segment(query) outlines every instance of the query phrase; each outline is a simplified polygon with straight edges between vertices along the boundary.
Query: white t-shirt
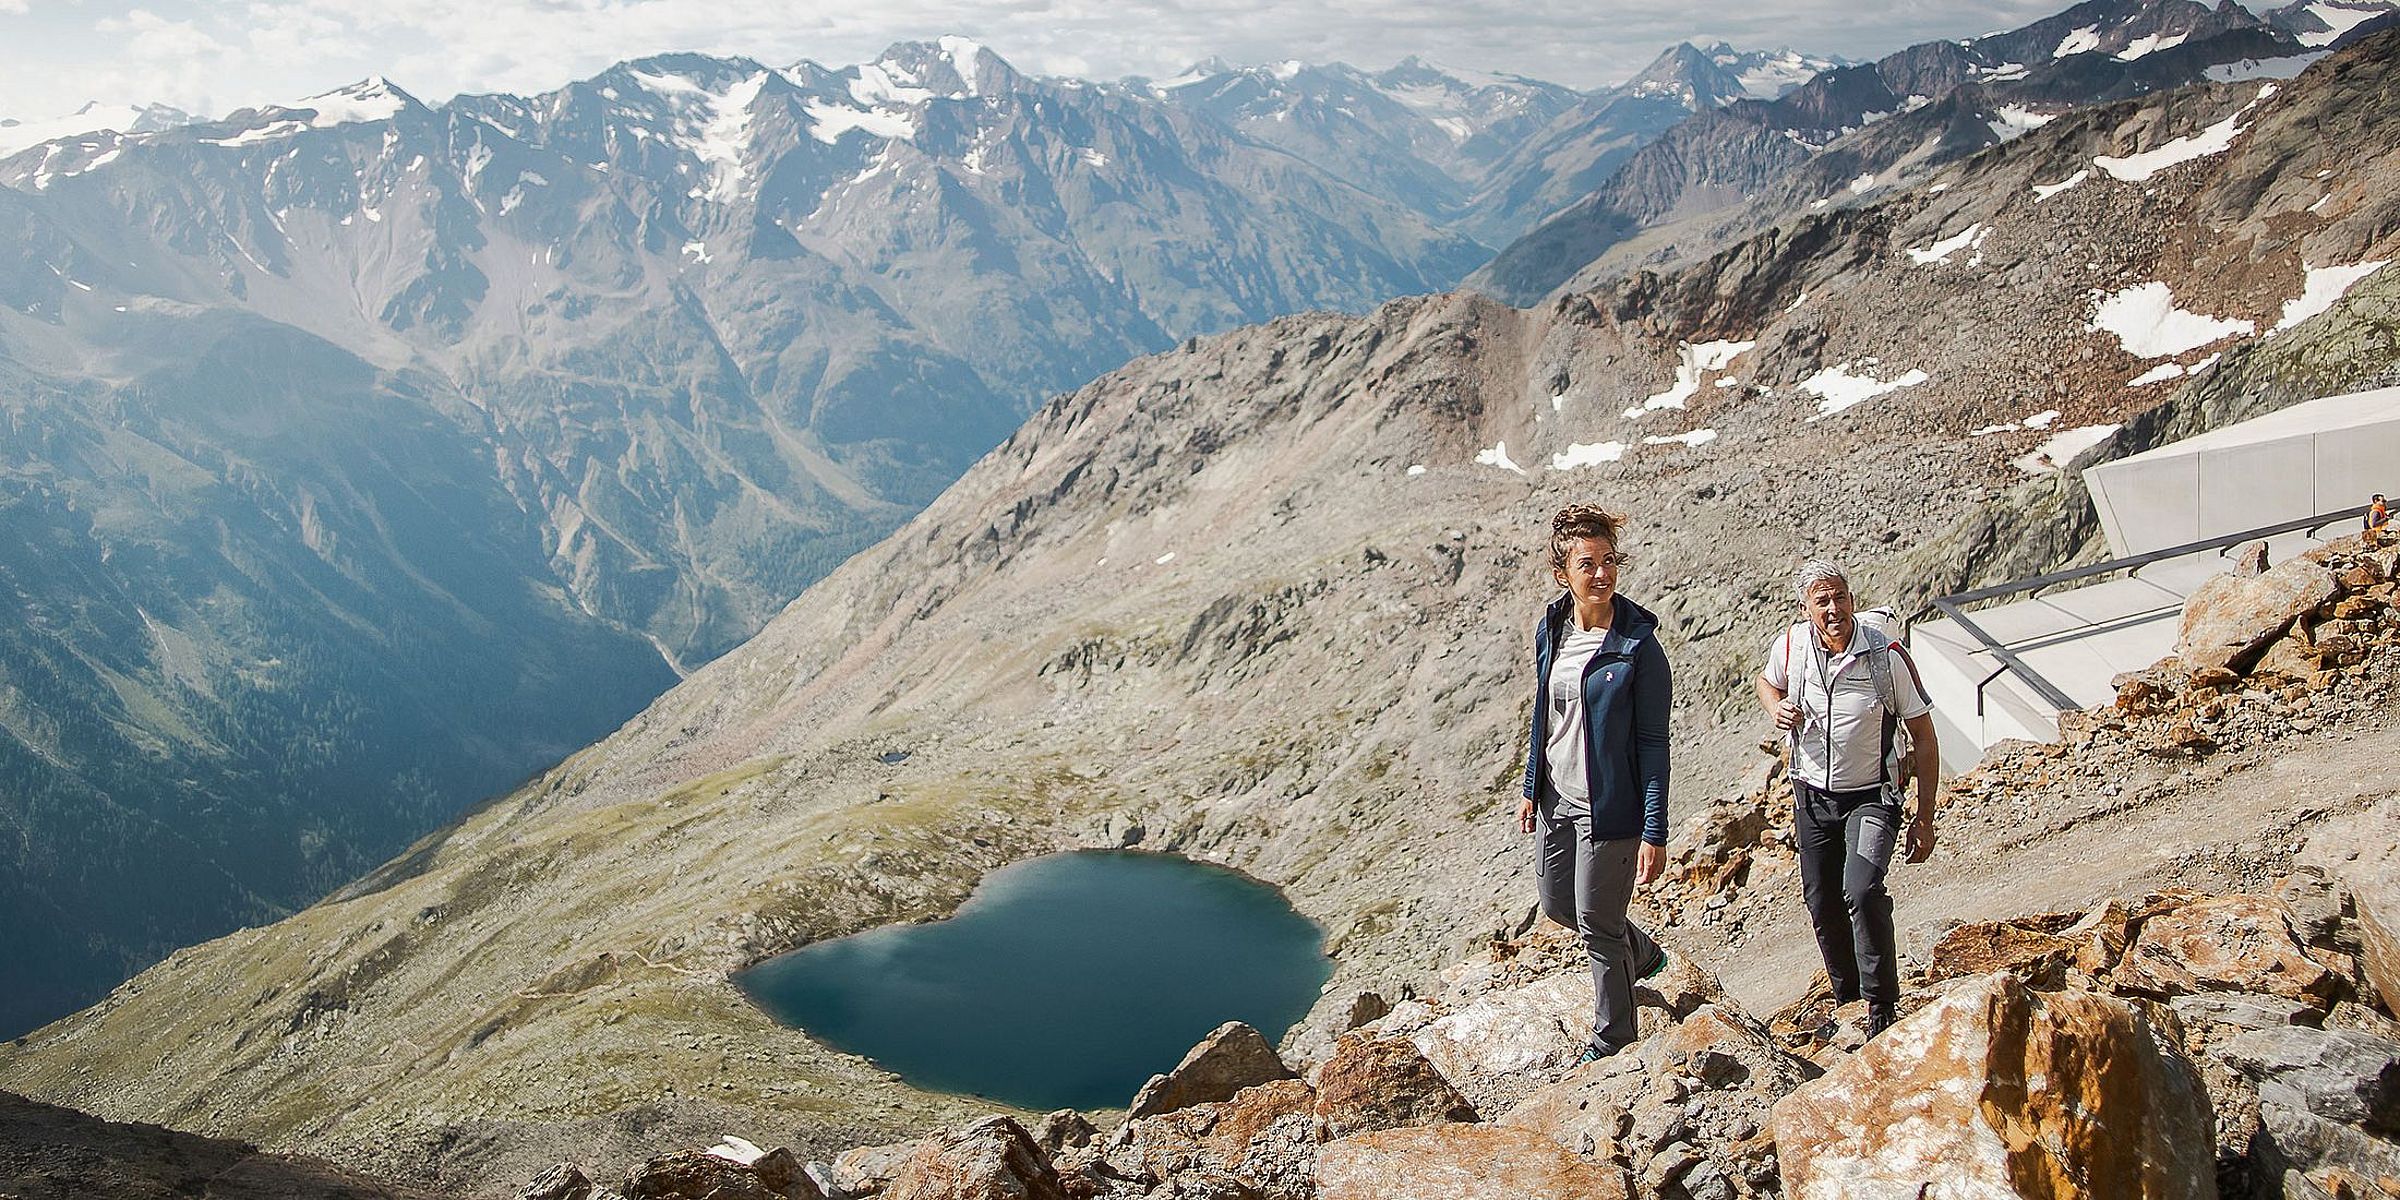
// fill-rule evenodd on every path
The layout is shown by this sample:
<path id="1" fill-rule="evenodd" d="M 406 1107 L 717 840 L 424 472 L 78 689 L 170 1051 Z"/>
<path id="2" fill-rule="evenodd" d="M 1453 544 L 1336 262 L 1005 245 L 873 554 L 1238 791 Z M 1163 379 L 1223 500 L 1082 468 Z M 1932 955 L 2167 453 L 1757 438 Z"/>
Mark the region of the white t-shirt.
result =
<path id="1" fill-rule="evenodd" d="M 1801 705 L 1802 723 L 1794 738 L 1793 777 L 1827 791 L 1853 791 L 1877 786 L 1883 780 L 1882 701 L 1864 651 L 1871 639 L 1866 629 L 1854 631 L 1848 650 L 1838 656 L 1824 649 L 1812 627 L 1792 625 L 1770 642 L 1764 676 L 1767 682 Z M 1928 713 L 1932 707 L 1903 646 L 1890 641 L 1889 650 L 1893 691 L 1899 709 L 1894 715 L 1903 721 Z"/>
<path id="2" fill-rule="evenodd" d="M 1559 799 L 1552 816 L 1562 819 L 1589 815 L 1589 802 L 1586 757 L 1588 714 L 1582 691 L 1582 679 L 1591 660 L 1607 640 L 1608 629 L 1586 631 L 1570 615 L 1564 622 L 1563 636 L 1554 656 L 1545 698 L 1547 727 L 1546 755 L 1550 781 Z"/>

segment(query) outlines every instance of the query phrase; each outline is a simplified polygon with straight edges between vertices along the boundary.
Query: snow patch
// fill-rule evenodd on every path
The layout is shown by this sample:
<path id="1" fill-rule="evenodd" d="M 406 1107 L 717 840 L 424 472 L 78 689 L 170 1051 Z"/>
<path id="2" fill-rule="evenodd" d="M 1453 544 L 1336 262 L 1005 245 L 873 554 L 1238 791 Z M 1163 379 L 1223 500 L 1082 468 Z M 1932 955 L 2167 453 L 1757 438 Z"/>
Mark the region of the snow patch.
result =
<path id="1" fill-rule="evenodd" d="M 2023 428 L 2039 430 L 2047 428 L 2063 414 L 2058 410 L 2053 409 L 2041 411 L 2023 418 L 2022 422 Z"/>
<path id="2" fill-rule="evenodd" d="M 2161 171 L 2180 164 L 2224 152 L 2245 128 L 2238 123 L 2241 114 L 2237 113 L 2198 133 L 2171 141 L 2152 150 L 2121 158 L 2103 155 L 2093 159 L 2095 165 L 2122 182 L 2145 182 Z"/>
<path id="3" fill-rule="evenodd" d="M 2129 388 L 2139 388 L 2183 377 L 2187 370 L 2179 363 L 2168 361 L 2159 364 L 2144 373 L 2129 380 L 2126 385 Z"/>
<path id="4" fill-rule="evenodd" d="M 2354 286 L 2386 265 L 2387 259 L 2348 266 L 2307 267 L 2302 296 L 2286 302 L 2280 318 L 2271 332 L 2280 332 L 2327 311 Z"/>
<path id="5" fill-rule="evenodd" d="M 1571 443 L 1567 450 L 1553 456 L 1550 465 L 1552 470 L 1566 470 L 1600 465 L 1621 460 L 1629 445 L 1623 442 L 1610 441 L 1594 444 Z"/>
<path id="6" fill-rule="evenodd" d="M 1524 469 L 1511 459 L 1506 449 L 1504 440 L 1492 447 L 1479 451 L 1474 460 L 1476 464 L 1494 466 L 1525 475 Z"/>
<path id="7" fill-rule="evenodd" d="M 2034 184 L 2031 189 L 2037 198 L 2037 202 L 2049 199 L 2086 181 L 2090 176 L 2090 169 L 2082 169 L 2066 179 L 2054 184 Z"/>
<path id="8" fill-rule="evenodd" d="M 2046 125 L 2056 119 L 2056 114 L 2045 114 L 2020 106 L 2009 105 L 1997 108 L 1994 112 L 1995 119 L 1987 123 L 1995 137 L 2005 142 Z"/>
<path id="9" fill-rule="evenodd" d="M 2380 6 L 2368 7 L 2352 7 L 2345 5 L 2323 2 L 2309 5 L 2306 11 L 2328 25 L 2329 29 L 2298 35 L 2302 44 L 2312 46 L 2326 46 L 2337 40 L 2357 26 L 2388 11 Z"/>
<path id="10" fill-rule="evenodd" d="M 712 256 L 708 253 L 705 241 L 692 241 L 684 244 L 681 249 L 682 255 L 690 257 L 695 263 L 704 264 L 712 261 Z"/>
<path id="11" fill-rule="evenodd" d="M 2152 282 L 2125 289 L 2103 299 L 2096 307 L 2089 330 L 2114 334 L 2127 352 L 2142 358 L 2172 357 L 2231 336 L 2255 334 L 2255 324 L 2248 319 L 2216 318 L 2176 308 L 2171 290 L 2165 283 Z"/>
<path id="12" fill-rule="evenodd" d="M 1934 242 L 1929 246 L 1904 250 L 1912 262 L 1918 265 L 1946 264 L 1958 250 L 1978 248 L 1990 231 L 1985 225 L 1974 224 L 1954 236 Z"/>
<path id="13" fill-rule="evenodd" d="M 2060 471 L 2079 454 L 2105 440 L 2120 427 L 2114 423 L 2069 429 L 2054 435 L 2030 453 L 2013 461 L 2019 469 L 2031 476 Z"/>
<path id="14" fill-rule="evenodd" d="M 889 140 L 910 140 L 915 134 L 914 124 L 906 114 L 872 110 L 865 111 L 835 106 L 819 101 L 809 103 L 805 110 L 811 121 L 811 135 L 823 144 L 834 144 L 846 133 L 855 129 Z"/>
<path id="15" fill-rule="evenodd" d="M 2113 56 L 2117 61 L 2132 62 L 2153 53 L 2173 48 L 2182 44 L 2188 39 L 2188 32 L 2171 35 L 2151 34 L 2135 39 Z"/>
<path id="16" fill-rule="evenodd" d="M 1406 475 L 1412 477 L 1423 475 L 1427 472 L 1427 468 L 1422 464 L 1413 464 L 1408 467 L 1405 472 Z"/>
<path id="17" fill-rule="evenodd" d="M 1873 189 L 1875 185 L 1875 174 L 1867 173 L 1856 177 L 1849 185 L 1849 190 L 1855 194 L 1862 194 Z"/>
<path id="18" fill-rule="evenodd" d="M 1819 412 L 1811 420 L 1842 411 L 1870 399 L 1903 388 L 1916 386 L 1928 381 L 1931 377 L 1921 369 L 1913 369 L 1890 381 L 1877 380 L 1871 376 L 1851 374 L 1849 363 L 1845 362 L 1821 370 L 1798 385 L 1800 389 L 1817 395 Z"/>
<path id="19" fill-rule="evenodd" d="M 1678 443 L 1691 447 L 1703 445 L 1716 439 L 1718 433 L 1713 429 L 1694 429 L 1683 434 L 1663 437 L 1645 437 L 1642 442 L 1646 445 L 1662 445 Z"/>
<path id="20" fill-rule="evenodd" d="M 1683 409 L 1690 397 L 1697 394 L 1703 373 L 1725 370 L 1733 360 L 1754 347 L 1755 341 L 1736 341 L 1719 340 L 1700 344 L 1684 343 L 1679 346 L 1679 360 L 1674 384 L 1666 391 L 1647 397 L 1641 406 L 1626 410 L 1626 417 L 1637 418 L 1647 412 L 1668 408 Z"/>
<path id="21" fill-rule="evenodd" d="M 2074 30 L 2064 37 L 2052 53 L 2053 58 L 2064 58 L 2097 50 L 2101 45 L 2096 26 L 2085 26 Z"/>

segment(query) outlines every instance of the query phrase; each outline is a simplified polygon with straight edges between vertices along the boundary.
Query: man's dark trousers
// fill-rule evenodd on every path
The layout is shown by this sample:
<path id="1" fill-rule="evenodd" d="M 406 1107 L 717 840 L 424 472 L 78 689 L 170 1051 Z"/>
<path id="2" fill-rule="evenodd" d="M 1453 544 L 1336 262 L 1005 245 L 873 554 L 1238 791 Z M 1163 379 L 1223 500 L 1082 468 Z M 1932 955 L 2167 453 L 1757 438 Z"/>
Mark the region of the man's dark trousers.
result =
<path id="1" fill-rule="evenodd" d="M 1836 1001 L 1843 1004 L 1863 997 L 1879 1007 L 1898 1003 L 1898 961 L 1891 900 L 1884 882 L 1903 819 L 1899 805 L 1878 788 L 1829 793 L 1796 779 L 1795 837 L 1805 902 Z"/>

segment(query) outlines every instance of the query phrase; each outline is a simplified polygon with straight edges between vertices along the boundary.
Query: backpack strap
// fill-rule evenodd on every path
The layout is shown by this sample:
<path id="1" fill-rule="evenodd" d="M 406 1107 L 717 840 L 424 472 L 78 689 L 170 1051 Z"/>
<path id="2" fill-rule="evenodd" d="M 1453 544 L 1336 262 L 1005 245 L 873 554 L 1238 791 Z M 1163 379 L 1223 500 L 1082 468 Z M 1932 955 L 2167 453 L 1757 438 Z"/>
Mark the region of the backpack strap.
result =
<path id="1" fill-rule="evenodd" d="M 1888 786 L 1895 782 L 1893 775 L 1897 765 L 1895 747 L 1898 726 L 1896 685 L 1890 660 L 1894 643 L 1879 631 L 1868 629 L 1862 626 L 1858 632 L 1870 640 L 1862 651 L 1875 686 L 1881 710 L 1880 763 L 1883 783 Z"/>

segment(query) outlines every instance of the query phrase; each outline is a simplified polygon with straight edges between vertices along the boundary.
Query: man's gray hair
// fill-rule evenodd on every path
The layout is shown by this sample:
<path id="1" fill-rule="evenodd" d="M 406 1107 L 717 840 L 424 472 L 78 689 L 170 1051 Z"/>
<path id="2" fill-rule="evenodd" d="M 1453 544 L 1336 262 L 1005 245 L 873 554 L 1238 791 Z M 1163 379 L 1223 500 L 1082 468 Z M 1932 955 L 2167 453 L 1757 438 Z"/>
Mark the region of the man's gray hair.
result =
<path id="1" fill-rule="evenodd" d="M 1804 603 L 1811 589 L 1821 583 L 1832 581 L 1847 585 L 1846 573 L 1838 566 L 1829 561 L 1821 559 L 1811 559 L 1801 565 L 1793 574 L 1793 590 L 1796 599 Z"/>

